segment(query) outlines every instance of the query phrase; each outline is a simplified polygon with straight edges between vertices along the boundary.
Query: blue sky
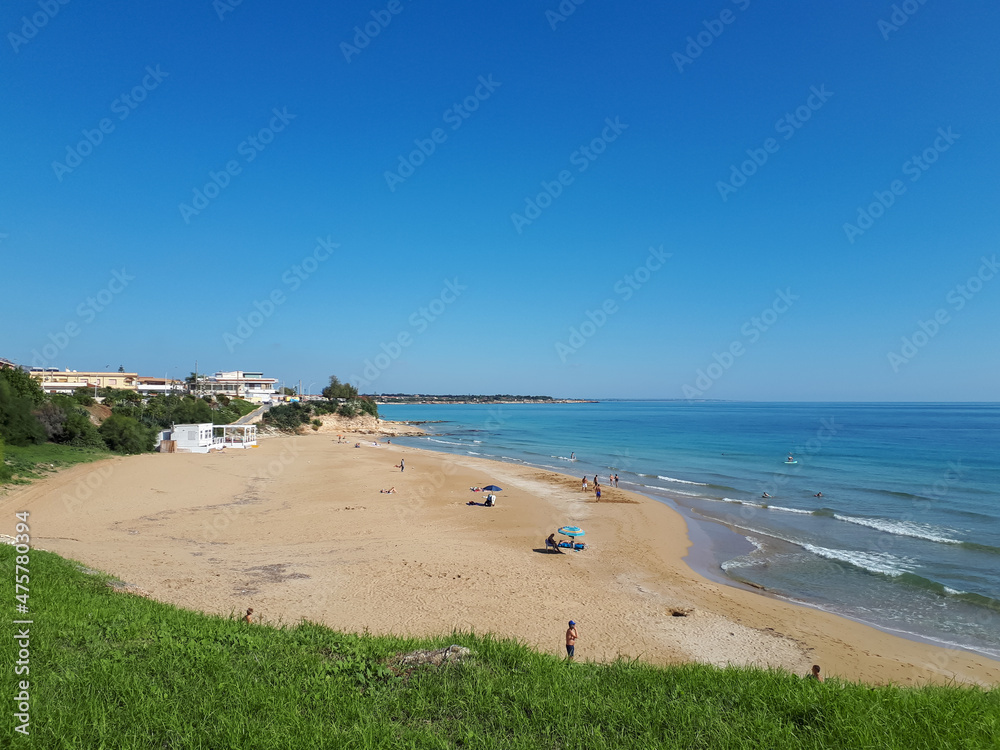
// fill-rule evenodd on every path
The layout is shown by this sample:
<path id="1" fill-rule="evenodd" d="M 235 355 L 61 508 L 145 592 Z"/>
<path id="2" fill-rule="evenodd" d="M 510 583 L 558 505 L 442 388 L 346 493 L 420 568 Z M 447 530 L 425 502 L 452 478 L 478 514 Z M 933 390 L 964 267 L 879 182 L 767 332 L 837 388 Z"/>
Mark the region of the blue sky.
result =
<path id="1" fill-rule="evenodd" d="M 23 363 L 84 370 L 119 365 L 142 374 L 182 377 L 193 370 L 254 369 L 316 391 L 334 373 L 369 392 L 531 393 L 573 397 L 946 401 L 1000 401 L 1000 270 L 992 266 L 1000 247 L 997 35 L 1000 7 L 990 2 L 771 4 L 748 0 L 671 4 L 586 2 L 424 3 L 418 1 L 270 4 L 255 0 L 85 4 L 15 0 L 0 10 L 0 93 L 5 137 L 0 144 L 0 251 L 6 318 L 0 330 L 0 356 Z"/>

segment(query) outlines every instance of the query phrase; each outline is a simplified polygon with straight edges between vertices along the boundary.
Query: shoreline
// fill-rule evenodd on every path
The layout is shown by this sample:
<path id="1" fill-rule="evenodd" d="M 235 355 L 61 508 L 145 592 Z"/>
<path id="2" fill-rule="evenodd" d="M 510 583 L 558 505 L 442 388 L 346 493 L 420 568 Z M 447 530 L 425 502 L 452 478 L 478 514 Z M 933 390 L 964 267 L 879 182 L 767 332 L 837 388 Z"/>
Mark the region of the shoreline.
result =
<path id="1" fill-rule="evenodd" d="M 833 605 L 799 598 L 776 590 L 730 577 L 717 562 L 718 536 L 731 535 L 732 539 L 721 544 L 745 545 L 747 553 L 755 547 L 737 527 L 733 527 L 720 520 L 698 517 L 695 511 L 681 504 L 665 488 L 660 495 L 635 489 L 626 491 L 659 504 L 678 515 L 684 524 L 690 545 L 682 560 L 692 573 L 720 585 L 835 616 L 877 630 L 890 636 L 926 645 L 961 651 L 996 662 L 996 656 L 959 643 L 870 621 L 839 611 Z M 481 460 L 516 466 L 521 466 L 564 476 L 567 480 L 576 481 L 576 477 L 546 466 L 527 463 L 519 460 L 515 463 L 496 458 L 485 458 Z M 424 450 L 451 456 L 463 455 L 439 449 L 408 446 L 416 450 Z M 703 539 L 700 543 L 692 538 L 692 528 Z"/>
<path id="2" fill-rule="evenodd" d="M 370 435 L 350 435 L 369 444 L 359 451 L 321 434 L 263 440 L 259 450 L 206 456 L 162 454 L 116 459 L 73 468 L 0 498 L 6 510 L 33 510 L 33 537 L 46 549 L 128 579 L 160 600 L 218 614 L 252 605 L 272 621 L 293 622 L 305 617 L 351 633 L 363 630 L 428 635 L 462 628 L 516 638 L 543 650 L 558 653 L 560 631 L 571 616 L 581 622 L 584 659 L 609 660 L 622 656 L 660 664 L 694 661 L 780 667 L 799 673 L 820 662 L 826 674 L 867 682 L 1000 684 L 1000 663 L 974 652 L 924 644 L 776 595 L 711 580 L 685 562 L 693 546 L 685 518 L 661 501 L 622 489 L 608 489 L 609 502 L 596 503 L 574 479 L 550 470 L 394 444 L 373 449 Z M 569 523 L 585 526 L 590 549 L 558 556 L 539 549 L 546 533 Z M 491 480 L 505 487 L 495 509 L 465 505 L 474 495 L 466 489 Z M 88 477 L 107 475 L 89 499 L 73 501 Z M 396 495 L 379 494 L 380 485 L 398 484 Z M 406 458 L 406 473 L 390 468 L 400 457 Z"/>

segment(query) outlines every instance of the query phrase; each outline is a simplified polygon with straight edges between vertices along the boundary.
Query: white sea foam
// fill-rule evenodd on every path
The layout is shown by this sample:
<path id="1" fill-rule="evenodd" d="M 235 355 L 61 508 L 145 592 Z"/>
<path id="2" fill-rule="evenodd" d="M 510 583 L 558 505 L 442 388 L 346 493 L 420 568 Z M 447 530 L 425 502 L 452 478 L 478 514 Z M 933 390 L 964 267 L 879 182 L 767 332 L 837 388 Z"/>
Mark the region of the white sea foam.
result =
<path id="1" fill-rule="evenodd" d="M 910 558 L 903 558 L 880 552 L 868 552 L 849 550 L 830 549 L 806 543 L 799 543 L 805 549 L 814 554 L 825 558 L 848 563 L 855 566 L 869 571 L 893 577 L 897 577 L 912 571 L 915 561 Z"/>
<path id="2" fill-rule="evenodd" d="M 741 557 L 723 562 L 721 565 L 722 570 L 727 572 L 735 568 L 752 567 L 759 564 L 762 561 L 750 559 L 749 557 Z"/>
<path id="3" fill-rule="evenodd" d="M 724 496 L 723 500 L 724 502 L 747 506 L 763 509 L 767 506 L 760 504 L 754 503 L 749 501 L 730 498 L 725 498 Z"/>
<path id="4" fill-rule="evenodd" d="M 445 444 L 463 446 L 467 444 L 465 443 L 457 442 L 437 439 L 433 438 L 426 438 L 428 441 Z"/>
<path id="5" fill-rule="evenodd" d="M 960 544 L 961 541 L 944 536 L 938 532 L 943 531 L 932 526 L 909 521 L 897 521 L 888 519 L 855 517 L 838 514 L 834 514 L 834 518 L 846 522 L 863 526 L 887 533 L 949 544 Z"/>
<path id="6" fill-rule="evenodd" d="M 769 510 L 799 514 L 812 515 L 811 511 L 801 509 L 793 508 L 789 508 L 781 506 L 769 505 L 771 506 L 767 506 Z"/>
<path id="7" fill-rule="evenodd" d="M 675 483 L 688 484 L 692 485 L 709 486 L 705 483 L 703 483 L 679 479 L 661 475 L 657 475 L 657 479 L 658 478 L 664 481 Z"/>
<path id="8" fill-rule="evenodd" d="M 688 492 L 681 490 L 670 488 L 669 492 L 673 494 L 686 496 L 691 497 L 704 498 L 706 496 L 697 492 Z M 663 488 L 655 487 L 658 489 L 665 489 Z"/>

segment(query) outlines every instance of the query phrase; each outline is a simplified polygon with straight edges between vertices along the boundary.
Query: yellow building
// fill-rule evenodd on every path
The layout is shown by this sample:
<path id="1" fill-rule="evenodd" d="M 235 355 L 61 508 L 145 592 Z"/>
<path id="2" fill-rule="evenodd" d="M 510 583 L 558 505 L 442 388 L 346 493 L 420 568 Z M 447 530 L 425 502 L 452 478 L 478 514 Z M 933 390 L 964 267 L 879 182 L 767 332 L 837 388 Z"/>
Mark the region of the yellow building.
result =
<path id="1" fill-rule="evenodd" d="M 69 394 L 79 388 L 111 388 L 127 390 L 138 390 L 138 373 L 73 371 L 69 370 L 61 371 L 55 368 L 32 368 L 29 374 L 39 382 L 43 390 L 48 393 L 65 393 Z"/>

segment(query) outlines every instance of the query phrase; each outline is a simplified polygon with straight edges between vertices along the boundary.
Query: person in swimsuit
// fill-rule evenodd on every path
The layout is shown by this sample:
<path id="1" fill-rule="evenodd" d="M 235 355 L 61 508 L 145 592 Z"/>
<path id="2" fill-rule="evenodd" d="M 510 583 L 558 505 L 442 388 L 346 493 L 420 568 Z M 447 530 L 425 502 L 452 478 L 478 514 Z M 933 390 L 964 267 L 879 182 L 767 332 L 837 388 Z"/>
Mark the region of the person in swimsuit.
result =
<path id="1" fill-rule="evenodd" d="M 575 655 L 575 643 L 578 638 L 578 634 L 575 621 L 571 620 L 569 622 L 569 626 L 566 632 L 566 648 L 568 659 L 572 660 Z"/>

